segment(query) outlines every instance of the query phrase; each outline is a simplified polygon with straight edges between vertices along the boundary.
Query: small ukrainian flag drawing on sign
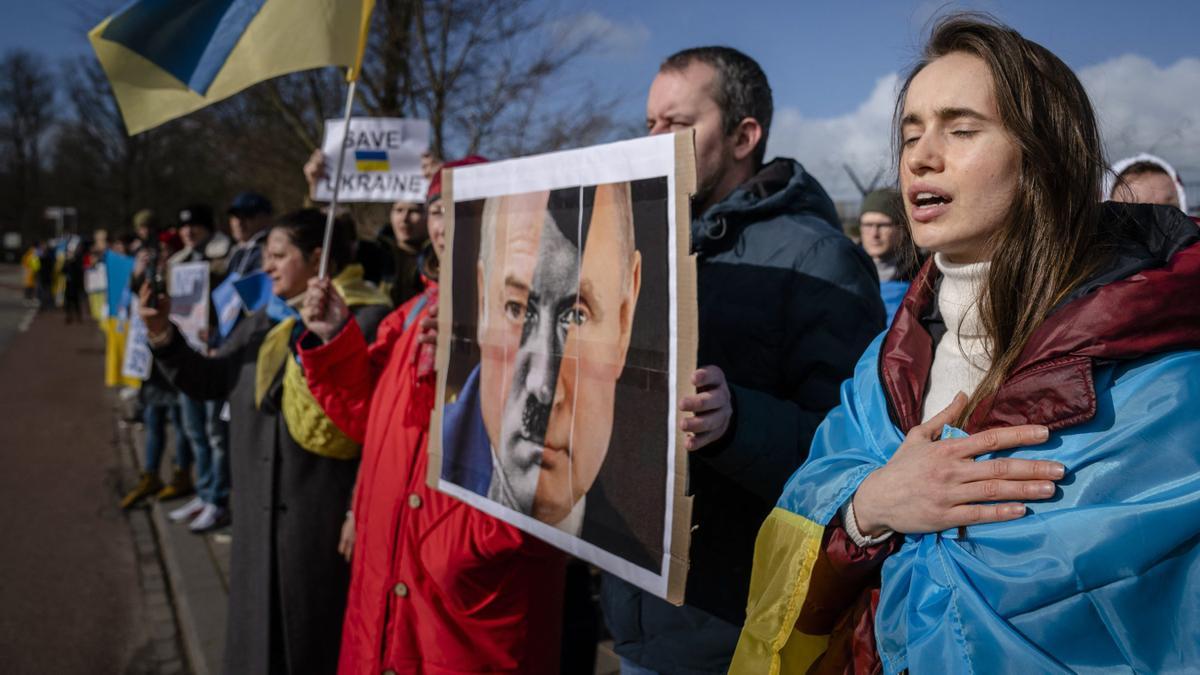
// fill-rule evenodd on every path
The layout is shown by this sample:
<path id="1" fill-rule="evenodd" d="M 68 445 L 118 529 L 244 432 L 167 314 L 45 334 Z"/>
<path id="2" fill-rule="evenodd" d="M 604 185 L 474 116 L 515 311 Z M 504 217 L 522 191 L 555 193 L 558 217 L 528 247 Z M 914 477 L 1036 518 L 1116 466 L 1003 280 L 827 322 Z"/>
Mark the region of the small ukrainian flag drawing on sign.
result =
<path id="1" fill-rule="evenodd" d="M 388 155 L 386 151 L 380 150 L 355 150 L 355 156 L 356 170 L 360 172 L 384 172 L 389 171 Z"/>

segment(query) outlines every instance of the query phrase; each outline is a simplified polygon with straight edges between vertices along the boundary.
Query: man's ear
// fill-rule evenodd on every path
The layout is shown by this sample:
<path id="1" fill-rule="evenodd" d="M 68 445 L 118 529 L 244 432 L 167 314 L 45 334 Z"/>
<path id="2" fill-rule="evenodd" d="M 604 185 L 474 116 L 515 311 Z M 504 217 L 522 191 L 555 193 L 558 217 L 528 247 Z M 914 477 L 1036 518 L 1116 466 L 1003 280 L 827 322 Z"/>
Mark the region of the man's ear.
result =
<path id="1" fill-rule="evenodd" d="M 746 116 L 737 126 L 733 132 L 734 146 L 734 155 L 737 160 L 743 160 L 753 155 L 759 144 L 763 140 L 764 130 L 760 123 L 754 118 Z"/>
<path id="2" fill-rule="evenodd" d="M 636 311 L 637 302 L 640 294 L 641 278 L 641 257 L 640 252 L 635 250 L 633 254 L 633 261 L 630 271 L 630 280 L 628 293 L 622 302 L 619 313 L 620 327 L 620 367 L 624 368 L 632 333 L 632 326 Z"/>
<path id="3" fill-rule="evenodd" d="M 320 270 L 319 269 L 320 262 L 323 251 L 322 247 L 318 246 L 312 250 L 308 256 L 308 264 L 314 269 Z"/>

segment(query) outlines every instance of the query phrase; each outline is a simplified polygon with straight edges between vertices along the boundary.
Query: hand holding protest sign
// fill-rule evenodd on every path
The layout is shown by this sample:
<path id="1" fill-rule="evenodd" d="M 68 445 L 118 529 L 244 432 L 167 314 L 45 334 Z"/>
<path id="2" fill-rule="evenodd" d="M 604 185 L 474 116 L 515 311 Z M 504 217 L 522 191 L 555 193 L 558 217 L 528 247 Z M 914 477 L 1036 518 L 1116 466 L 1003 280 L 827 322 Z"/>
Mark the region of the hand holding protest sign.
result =
<path id="1" fill-rule="evenodd" d="M 170 316 L 192 347 L 203 352 L 207 347 L 204 337 L 207 333 L 208 325 L 209 291 L 209 278 L 210 268 L 207 262 L 200 261 L 191 263 L 178 263 L 171 266 L 169 290 L 172 301 Z"/>
<path id="2" fill-rule="evenodd" d="M 306 328 L 318 337 L 324 342 L 328 342 L 339 333 L 349 317 L 349 308 L 328 278 L 313 277 L 308 282 L 308 286 L 300 313 Z"/>
<path id="3" fill-rule="evenodd" d="M 421 344 L 431 344 L 436 345 L 438 338 L 438 305 L 433 305 L 429 310 L 426 317 L 422 319 L 419 324 L 421 332 L 417 339 Z"/>
<path id="4" fill-rule="evenodd" d="M 694 451 L 720 440 L 726 433 L 733 415 L 732 398 L 724 373 L 718 366 L 706 366 L 695 371 L 692 376 L 692 383 L 697 388 L 694 395 L 684 397 L 680 405 L 680 411 L 692 415 L 681 419 L 680 429 L 687 434 L 686 447 L 687 451 Z"/>
<path id="5" fill-rule="evenodd" d="M 170 323 L 169 316 L 171 309 L 170 296 L 164 293 L 154 297 L 155 292 L 150 282 L 146 280 L 140 289 L 137 301 L 137 314 L 150 337 L 157 338 L 165 334 L 169 329 Z"/>

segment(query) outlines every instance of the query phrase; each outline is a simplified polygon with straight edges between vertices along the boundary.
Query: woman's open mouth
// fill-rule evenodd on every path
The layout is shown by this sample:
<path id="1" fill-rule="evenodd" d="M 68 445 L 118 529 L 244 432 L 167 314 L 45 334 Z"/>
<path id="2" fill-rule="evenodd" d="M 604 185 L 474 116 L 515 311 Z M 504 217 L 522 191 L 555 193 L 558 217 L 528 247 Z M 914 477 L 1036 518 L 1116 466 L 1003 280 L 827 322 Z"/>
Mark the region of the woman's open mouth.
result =
<path id="1" fill-rule="evenodd" d="M 913 219 L 921 223 L 929 222 L 941 216 L 948 211 L 949 205 L 953 200 L 948 194 L 932 186 L 917 185 L 909 189 L 908 194 L 909 201 L 913 208 L 911 214 Z"/>

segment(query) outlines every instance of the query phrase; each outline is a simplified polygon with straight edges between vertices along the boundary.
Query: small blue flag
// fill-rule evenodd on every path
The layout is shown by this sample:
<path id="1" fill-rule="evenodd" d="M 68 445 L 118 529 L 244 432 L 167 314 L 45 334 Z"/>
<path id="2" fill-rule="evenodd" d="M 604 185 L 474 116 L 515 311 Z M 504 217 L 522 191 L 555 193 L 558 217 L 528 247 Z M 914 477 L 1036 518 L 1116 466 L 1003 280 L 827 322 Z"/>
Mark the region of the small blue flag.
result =
<path id="1" fill-rule="evenodd" d="M 255 312 L 265 307 L 273 296 L 270 277 L 265 272 L 259 271 L 237 280 L 232 284 L 242 303 L 248 311 Z"/>
<path id="2" fill-rule="evenodd" d="M 134 258 L 111 251 L 105 251 L 105 266 L 107 278 L 107 316 L 112 317 L 118 317 L 127 306 L 131 298 L 129 286 L 134 266 Z"/>
<path id="3" fill-rule="evenodd" d="M 234 285 L 241 278 L 241 274 L 232 271 L 222 283 L 217 286 L 212 292 L 212 301 L 217 315 L 219 336 L 226 339 L 236 325 L 241 315 L 241 311 L 244 305 L 240 296 L 237 292 Z"/>

